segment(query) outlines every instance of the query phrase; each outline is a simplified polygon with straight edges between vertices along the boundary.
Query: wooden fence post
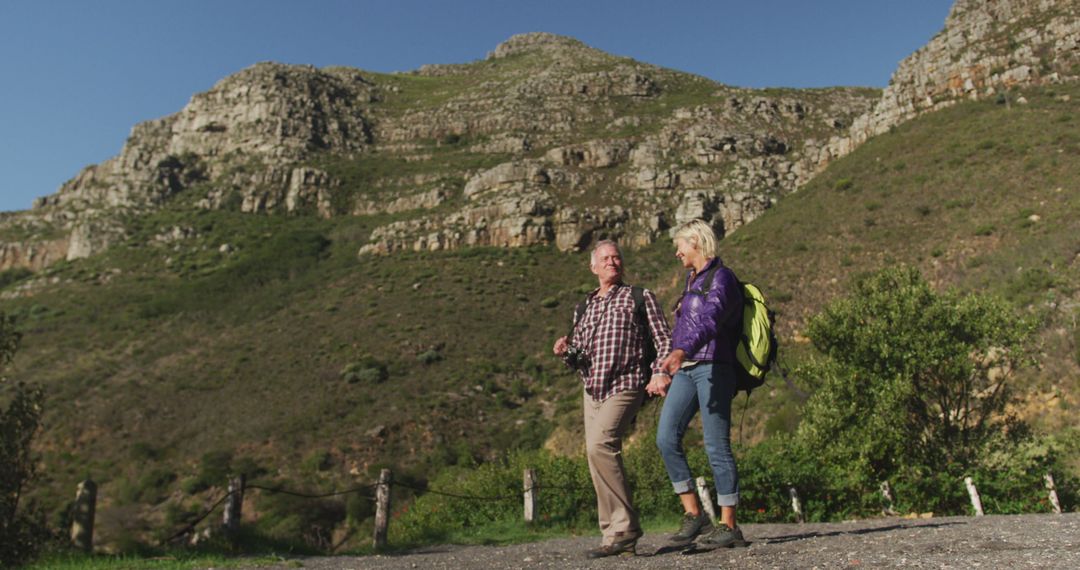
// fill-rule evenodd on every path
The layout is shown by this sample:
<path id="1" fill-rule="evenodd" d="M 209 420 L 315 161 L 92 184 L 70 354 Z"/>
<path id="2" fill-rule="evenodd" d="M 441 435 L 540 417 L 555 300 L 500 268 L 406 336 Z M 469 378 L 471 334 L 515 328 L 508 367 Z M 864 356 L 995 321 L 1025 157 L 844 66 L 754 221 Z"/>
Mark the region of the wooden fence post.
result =
<path id="1" fill-rule="evenodd" d="M 228 533 L 233 533 L 238 530 L 240 524 L 242 513 L 242 506 L 245 487 L 245 476 L 242 474 L 229 480 L 228 489 L 229 497 L 226 503 L 223 516 L 223 524 L 224 530 Z"/>
<path id="2" fill-rule="evenodd" d="M 710 521 L 715 524 L 718 519 L 714 503 L 705 477 L 697 477 L 695 481 L 699 498 L 701 502 L 703 510 L 707 513 L 710 518 Z"/>
<path id="3" fill-rule="evenodd" d="M 964 481 L 968 491 L 972 505 L 975 511 L 975 516 L 984 516 L 984 512 L 982 507 L 980 498 L 977 490 L 972 478 L 970 477 L 965 477 Z"/>
<path id="4" fill-rule="evenodd" d="M 1055 513 L 1058 514 L 1062 514 L 1062 512 L 1053 477 L 1052 477 L 1051 473 L 1047 472 L 1044 477 L 1045 484 L 1049 494 L 1049 499 Z"/>
<path id="5" fill-rule="evenodd" d="M 894 502 L 891 491 L 891 488 L 888 481 L 882 481 L 880 484 L 880 489 L 883 499 L 882 514 L 886 516 L 897 516 L 898 513 L 895 510 L 893 506 Z"/>
<path id="6" fill-rule="evenodd" d="M 390 503 L 391 470 L 382 468 L 376 488 L 376 507 L 375 524 L 373 542 L 374 548 L 379 549 L 385 547 L 387 540 L 387 532 L 389 519 Z"/>
<path id="7" fill-rule="evenodd" d="M 96 505 L 97 485 L 91 480 L 87 479 L 79 484 L 73 509 L 72 524 L 70 537 L 73 545 L 84 552 L 92 552 L 94 523 Z"/>
<path id="8" fill-rule="evenodd" d="M 536 514 L 537 493 L 536 492 L 536 474 L 534 469 L 525 469 L 523 473 L 524 505 L 524 522 L 530 523 L 534 522 Z"/>
<path id="9" fill-rule="evenodd" d="M 795 512 L 797 522 L 801 524 L 805 522 L 798 493 L 794 487 L 789 487 L 789 494 L 791 498 L 793 511 Z"/>

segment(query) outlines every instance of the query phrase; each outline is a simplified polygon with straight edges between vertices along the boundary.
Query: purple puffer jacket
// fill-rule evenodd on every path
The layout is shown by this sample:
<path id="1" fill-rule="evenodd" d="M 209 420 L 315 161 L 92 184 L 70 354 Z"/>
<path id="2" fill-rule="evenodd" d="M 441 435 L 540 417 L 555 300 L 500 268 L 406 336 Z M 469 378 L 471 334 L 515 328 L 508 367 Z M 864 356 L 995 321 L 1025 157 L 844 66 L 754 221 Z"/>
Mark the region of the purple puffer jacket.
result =
<path id="1" fill-rule="evenodd" d="M 671 348 L 685 351 L 687 360 L 692 360 L 735 363 L 733 338 L 734 312 L 742 307 L 742 293 L 733 272 L 722 264 L 719 258 L 714 258 L 691 280 L 689 273 L 681 302 L 675 312 L 675 325 L 672 332 Z M 700 295 L 707 274 L 713 267 L 717 267 L 708 291 Z"/>

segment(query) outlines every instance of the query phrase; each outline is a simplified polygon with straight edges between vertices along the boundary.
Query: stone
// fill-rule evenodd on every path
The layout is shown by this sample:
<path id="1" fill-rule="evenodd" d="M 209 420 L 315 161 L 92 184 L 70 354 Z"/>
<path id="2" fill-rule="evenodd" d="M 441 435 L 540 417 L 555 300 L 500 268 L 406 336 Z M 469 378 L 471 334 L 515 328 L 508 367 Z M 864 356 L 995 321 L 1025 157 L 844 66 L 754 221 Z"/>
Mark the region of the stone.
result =
<path id="1" fill-rule="evenodd" d="M 635 246 L 664 238 L 670 224 L 701 216 L 723 233 L 732 233 L 870 138 L 917 115 L 946 107 L 963 98 L 995 96 L 1007 89 L 1075 80 L 1080 56 L 1080 18 L 1076 4 L 1035 0 L 957 0 L 941 33 L 899 64 L 888 87 L 879 93 L 840 88 L 808 92 L 741 89 L 608 54 L 568 37 L 538 32 L 510 37 L 479 63 L 424 66 L 411 74 L 426 77 L 432 91 L 417 99 L 394 81 L 352 69 L 260 63 L 223 79 L 174 114 L 135 125 L 119 155 L 83 169 L 51 195 L 37 199 L 32 211 L 0 218 L 3 235 L 29 236 L 0 243 L 0 267 L 44 267 L 61 259 L 76 260 L 99 252 L 126 236 L 120 220 L 154 210 L 188 192 L 199 192 L 187 202 L 203 209 L 235 209 L 252 214 L 394 216 L 374 229 L 360 254 L 442 250 L 481 245 L 512 247 L 551 243 L 564 250 L 583 249 L 601 237 L 615 237 Z M 667 109 L 657 96 L 687 86 L 711 96 Z M 186 234 L 165 227 L 155 241 L 178 249 Z"/>

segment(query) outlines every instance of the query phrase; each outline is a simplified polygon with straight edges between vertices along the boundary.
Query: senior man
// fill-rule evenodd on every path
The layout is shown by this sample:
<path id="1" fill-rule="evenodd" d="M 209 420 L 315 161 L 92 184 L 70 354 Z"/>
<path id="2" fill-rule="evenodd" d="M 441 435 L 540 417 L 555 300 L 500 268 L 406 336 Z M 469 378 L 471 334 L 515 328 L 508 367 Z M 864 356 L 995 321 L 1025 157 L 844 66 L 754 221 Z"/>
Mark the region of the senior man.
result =
<path id="1" fill-rule="evenodd" d="M 625 285 L 622 253 L 614 241 L 604 240 L 597 243 L 591 253 L 590 268 L 600 284 L 576 309 L 571 333 L 555 341 L 553 351 L 579 373 L 584 385 L 583 407 L 587 457 L 597 498 L 599 524 L 603 537 L 601 547 L 588 551 L 587 556 L 593 558 L 636 553 L 636 542 L 643 534 L 634 508 L 621 455 L 622 440 L 644 399 L 647 385 L 666 385 L 670 380 L 659 364 L 670 350 L 670 329 L 653 293 L 646 289 Z M 657 357 L 649 363 L 651 348 Z"/>

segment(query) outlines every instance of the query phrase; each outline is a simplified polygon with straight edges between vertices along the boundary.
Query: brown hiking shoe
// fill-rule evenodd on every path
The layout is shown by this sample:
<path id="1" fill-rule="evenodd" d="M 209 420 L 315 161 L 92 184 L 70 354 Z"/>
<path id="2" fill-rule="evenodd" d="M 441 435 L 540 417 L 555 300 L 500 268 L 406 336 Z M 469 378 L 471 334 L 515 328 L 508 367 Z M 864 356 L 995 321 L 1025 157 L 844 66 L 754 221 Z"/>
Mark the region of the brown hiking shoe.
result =
<path id="1" fill-rule="evenodd" d="M 626 538 L 607 545 L 603 545 L 598 548 L 590 550 L 586 553 L 586 558 L 593 559 L 623 555 L 632 556 L 636 556 L 636 544 L 642 533 L 640 531 L 636 533 L 627 533 Z"/>

